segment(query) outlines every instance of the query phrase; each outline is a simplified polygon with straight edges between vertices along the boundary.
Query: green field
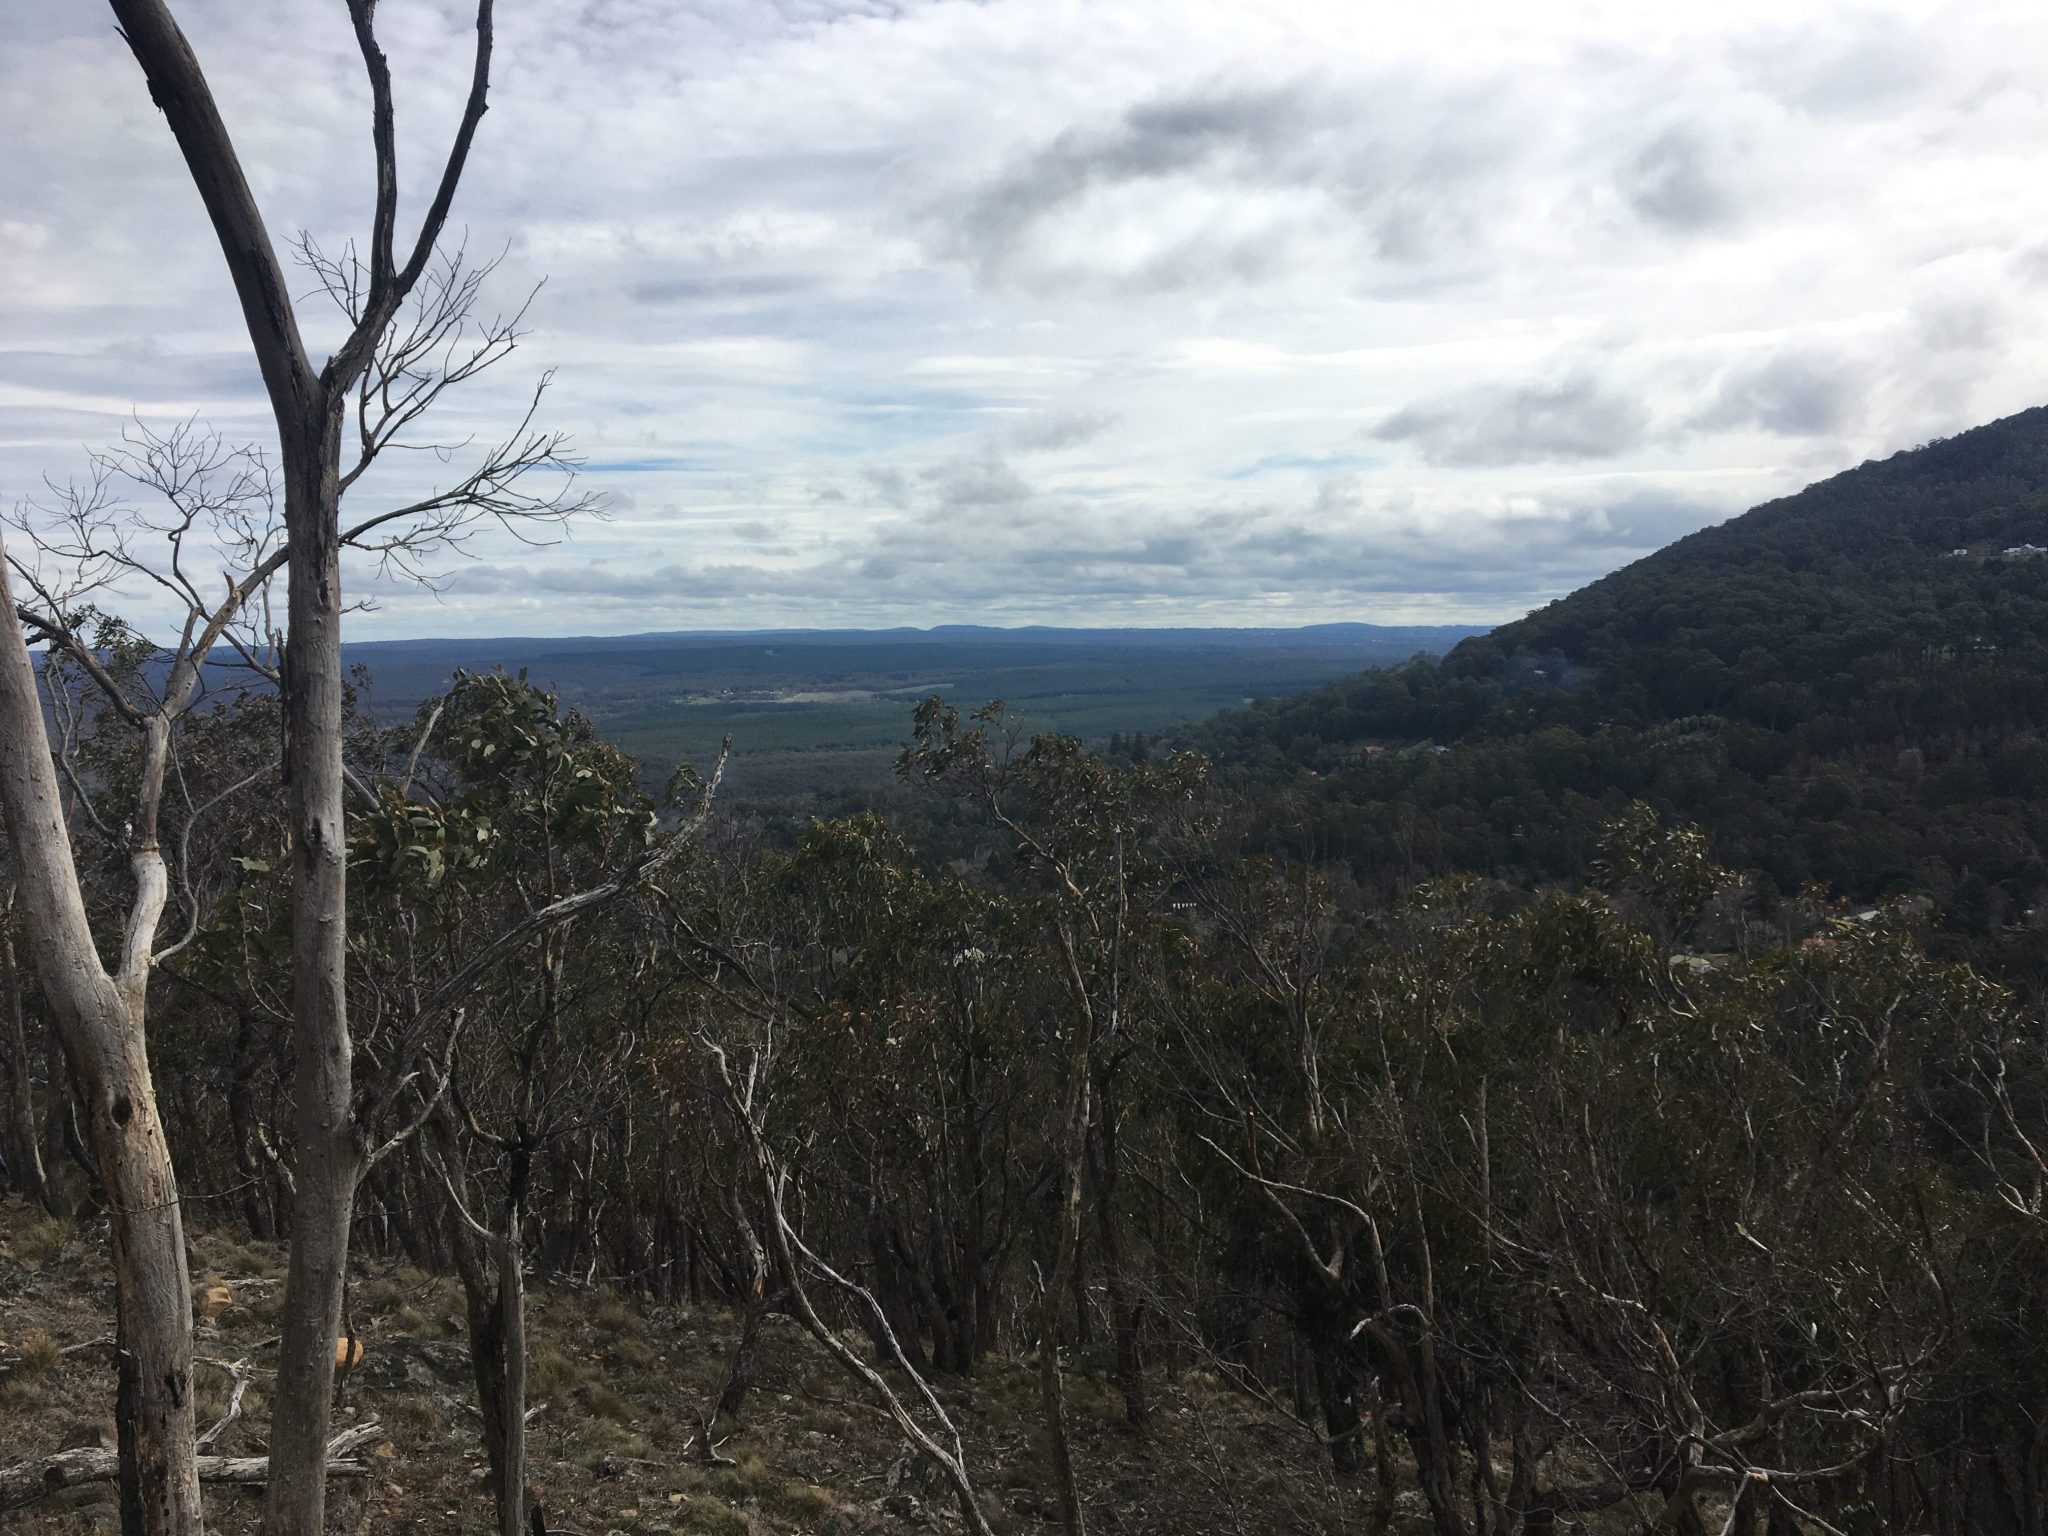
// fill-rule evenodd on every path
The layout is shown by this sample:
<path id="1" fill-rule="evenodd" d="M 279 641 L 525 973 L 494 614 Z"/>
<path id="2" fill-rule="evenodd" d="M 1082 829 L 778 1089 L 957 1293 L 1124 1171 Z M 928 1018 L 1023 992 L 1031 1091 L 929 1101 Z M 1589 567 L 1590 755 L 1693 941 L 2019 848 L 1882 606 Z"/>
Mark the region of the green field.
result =
<path id="1" fill-rule="evenodd" d="M 444 687 L 455 668 L 523 670 L 537 683 L 555 688 L 658 779 L 680 762 L 707 764 L 726 735 L 733 739 L 730 785 L 738 796 L 773 798 L 848 787 L 880 777 L 908 738 L 915 704 L 936 693 L 964 710 L 1000 698 L 1025 732 L 1066 732 L 1100 745 L 1114 733 L 1151 735 L 1259 698 L 1293 694 L 1354 672 L 1445 649 L 1467 630 L 1333 625 L 1301 630 L 954 630 L 633 636 L 608 639 L 444 640 L 389 642 L 351 647 L 351 660 L 369 668 L 377 713 L 394 719 Z"/>
<path id="2" fill-rule="evenodd" d="M 728 733 L 737 753 L 902 746 L 907 741 L 916 698 L 904 697 L 869 701 L 789 703 L 743 702 L 594 711 L 594 717 L 616 743 L 653 766 L 712 755 Z M 999 697 L 1025 732 L 1057 731 L 1093 741 L 1138 730 L 1149 734 L 1244 703 L 1249 696 L 1237 688 L 1147 687 L 1141 678 L 1126 689 L 1097 693 L 940 690 L 941 696 L 965 710 Z M 994 685 L 1004 679 L 976 679 Z"/>

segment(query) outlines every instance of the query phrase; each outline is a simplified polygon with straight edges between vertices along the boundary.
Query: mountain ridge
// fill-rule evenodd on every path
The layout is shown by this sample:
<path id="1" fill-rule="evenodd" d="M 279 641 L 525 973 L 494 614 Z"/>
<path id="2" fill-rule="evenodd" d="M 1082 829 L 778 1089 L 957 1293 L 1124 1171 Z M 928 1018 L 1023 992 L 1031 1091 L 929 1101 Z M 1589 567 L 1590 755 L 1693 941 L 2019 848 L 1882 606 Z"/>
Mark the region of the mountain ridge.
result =
<path id="1" fill-rule="evenodd" d="M 1602 819 L 1633 798 L 1705 827 L 1730 861 L 1757 874 L 1767 895 L 1789 895 L 1810 880 L 1858 898 L 1926 891 L 1976 933 L 2033 922 L 2048 892 L 2048 555 L 2005 552 L 2048 543 L 2048 406 L 1861 465 L 1695 534 L 1447 653 L 1221 716 L 1198 738 L 1229 771 L 1268 783 L 1289 775 L 1313 811 L 1313 835 L 1381 884 L 1467 869 L 1527 882 L 1578 879 L 1592 866 Z"/>

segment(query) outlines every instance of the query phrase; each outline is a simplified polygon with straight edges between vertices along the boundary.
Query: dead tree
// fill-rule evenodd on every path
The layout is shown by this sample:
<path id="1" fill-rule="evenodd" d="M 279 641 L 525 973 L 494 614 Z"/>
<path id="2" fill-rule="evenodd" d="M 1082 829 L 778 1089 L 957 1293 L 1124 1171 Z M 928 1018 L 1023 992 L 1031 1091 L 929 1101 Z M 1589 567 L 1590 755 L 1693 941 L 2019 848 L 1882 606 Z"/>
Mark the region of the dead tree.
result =
<path id="1" fill-rule="evenodd" d="M 111 1227 L 117 1290 L 123 1525 L 145 1534 L 198 1532 L 201 1520 L 193 1435 L 188 1280 L 176 1183 L 150 1077 L 144 1035 L 144 999 L 169 886 L 156 836 L 154 797 L 145 798 L 133 859 L 135 889 L 115 964 L 103 965 L 87 913 L 52 757 L 47 744 L 35 671 L 4 568 L 0 567 L 0 783 L 38 977 L 88 1106 L 89 1132 L 115 1214 Z M 166 736 L 169 723 L 159 715 L 149 723 L 154 735 Z"/>
<path id="2" fill-rule="evenodd" d="M 726 1104 L 744 1139 L 745 1155 L 763 1198 L 770 1254 L 794 1315 L 810 1335 L 876 1399 L 914 1451 L 931 1462 L 952 1492 L 965 1528 L 974 1536 L 993 1536 L 975 1492 L 959 1432 L 921 1372 L 910 1362 L 873 1291 L 840 1272 L 804 1243 L 787 1210 L 792 1172 L 770 1145 L 764 1124 L 761 1063 L 773 1050 L 754 1051 L 745 1067 L 736 1066 L 724 1045 L 707 1034 L 699 1035 Z M 851 1301 L 885 1345 L 884 1363 L 895 1366 L 909 1379 L 909 1394 L 900 1393 L 876 1367 L 861 1358 L 820 1315 L 809 1285 L 814 1277 Z"/>
<path id="3" fill-rule="evenodd" d="M 739 1273 L 741 1300 L 740 1330 L 717 1393 L 698 1415 L 698 1431 L 693 1450 L 703 1465 L 731 1465 L 730 1459 L 720 1456 L 716 1431 L 720 1419 L 738 1417 L 754 1381 L 762 1321 L 771 1309 L 787 1304 L 787 1295 L 778 1288 L 771 1293 L 769 1256 L 747 1212 L 744 1187 L 745 1163 L 736 1160 L 728 1193 L 728 1203 L 744 1267 Z"/>

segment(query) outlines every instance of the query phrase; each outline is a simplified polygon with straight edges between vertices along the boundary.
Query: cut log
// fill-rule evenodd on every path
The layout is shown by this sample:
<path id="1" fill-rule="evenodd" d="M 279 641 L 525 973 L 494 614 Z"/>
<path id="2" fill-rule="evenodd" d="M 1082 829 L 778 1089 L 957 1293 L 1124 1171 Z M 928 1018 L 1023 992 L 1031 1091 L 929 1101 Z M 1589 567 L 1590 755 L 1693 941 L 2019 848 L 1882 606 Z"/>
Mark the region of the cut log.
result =
<path id="1" fill-rule="evenodd" d="M 20 1508 L 64 1489 L 90 1483 L 114 1481 L 118 1475 L 118 1453 L 113 1449 L 87 1447 L 65 1451 L 0 1469 L 0 1511 Z M 329 1477 L 359 1477 L 371 1474 L 371 1464 L 354 1458 L 356 1453 L 382 1435 L 382 1427 L 373 1421 L 352 1427 L 329 1441 L 326 1472 Z M 268 1480 L 268 1456 L 242 1457 L 203 1455 L 196 1458 L 200 1482 L 259 1485 Z"/>

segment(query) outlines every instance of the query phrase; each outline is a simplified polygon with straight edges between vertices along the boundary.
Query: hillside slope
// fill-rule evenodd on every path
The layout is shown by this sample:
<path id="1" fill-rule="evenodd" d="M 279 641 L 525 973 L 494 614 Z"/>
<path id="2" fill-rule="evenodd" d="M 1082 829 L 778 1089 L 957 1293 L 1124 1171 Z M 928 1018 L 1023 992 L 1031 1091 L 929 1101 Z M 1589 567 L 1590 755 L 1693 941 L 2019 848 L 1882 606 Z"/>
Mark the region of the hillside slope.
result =
<path id="1" fill-rule="evenodd" d="M 705 1467 L 691 1449 L 697 1415 L 720 1390 L 737 1332 L 724 1307 L 652 1308 L 598 1286 L 537 1283 L 529 1298 L 534 1350 L 530 1476 L 550 1528 L 567 1536 L 873 1536 L 964 1528 L 949 1500 L 884 1419 L 794 1325 L 772 1313 L 761 1342 L 756 1387 L 720 1449 L 729 1464 Z M 1322 1536 L 1366 1527 L 1371 1490 L 1334 1480 L 1312 1429 L 1193 1370 L 1164 1388 L 1154 1430 L 1142 1441 L 1125 1431 L 1113 1392 L 1078 1373 L 1068 1385 L 1077 1462 L 1089 1505 L 1104 1529 L 1146 1536 L 1283 1531 Z M 328 1529 L 365 1536 L 489 1531 L 491 1517 L 459 1288 L 451 1278 L 358 1254 L 351 1294 L 365 1355 L 342 1389 L 336 1431 L 375 1425 L 362 1461 L 371 1475 L 336 1479 Z M 0 1427 L 7 1431 L 0 1468 L 68 1446 L 113 1444 L 113 1328 L 102 1222 L 72 1226 L 0 1198 Z M 226 1425 L 214 1448 L 227 1456 L 262 1454 L 285 1259 L 280 1247 L 201 1227 L 191 1233 L 194 1295 L 232 1297 L 224 1311 L 204 1306 L 196 1331 L 198 1419 Z M 938 1389 L 962 1431 L 992 1527 L 1002 1533 L 1057 1529 L 1037 1418 L 1036 1376 L 1028 1363 L 998 1360 L 971 1382 L 943 1380 Z M 102 1482 L 69 1489 L 0 1515 L 0 1529 L 27 1533 L 112 1533 L 120 1525 L 114 1485 Z M 260 1488 L 208 1485 L 208 1530 L 253 1533 L 261 1505 Z M 252 1381 L 232 1416 L 227 1361 Z M 1421 1528 L 1400 1517 L 1395 1533 Z"/>
<path id="2" fill-rule="evenodd" d="M 1693 536 L 1433 661 L 1363 675 L 1218 719 L 1203 743 L 1261 783 L 1294 772 L 1301 786 L 1289 813 L 1369 879 L 1396 881 L 1455 868 L 1539 881 L 1583 874 L 1602 819 L 1629 797 L 1707 825 L 1723 857 L 1762 874 L 1766 891 L 1792 892 L 1811 879 L 1857 897 L 1918 890 L 1936 897 L 1957 927 L 1981 934 L 2025 919 L 2048 882 L 2048 555 L 2005 552 L 2048 542 L 2048 408 L 2037 409 L 1860 467 Z"/>

